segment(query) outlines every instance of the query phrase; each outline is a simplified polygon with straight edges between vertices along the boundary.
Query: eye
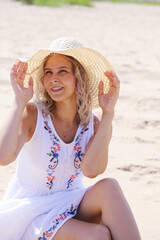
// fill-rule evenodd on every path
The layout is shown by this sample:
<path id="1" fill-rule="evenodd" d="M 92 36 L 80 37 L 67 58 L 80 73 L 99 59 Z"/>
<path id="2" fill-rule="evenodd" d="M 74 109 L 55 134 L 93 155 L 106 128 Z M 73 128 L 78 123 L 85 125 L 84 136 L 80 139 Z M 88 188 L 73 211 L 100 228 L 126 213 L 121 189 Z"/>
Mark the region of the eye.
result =
<path id="1" fill-rule="evenodd" d="M 48 70 L 44 72 L 44 75 L 53 74 L 51 73 L 53 72 Z"/>
<path id="2" fill-rule="evenodd" d="M 59 73 L 67 73 L 67 71 L 63 69 L 58 72 Z"/>

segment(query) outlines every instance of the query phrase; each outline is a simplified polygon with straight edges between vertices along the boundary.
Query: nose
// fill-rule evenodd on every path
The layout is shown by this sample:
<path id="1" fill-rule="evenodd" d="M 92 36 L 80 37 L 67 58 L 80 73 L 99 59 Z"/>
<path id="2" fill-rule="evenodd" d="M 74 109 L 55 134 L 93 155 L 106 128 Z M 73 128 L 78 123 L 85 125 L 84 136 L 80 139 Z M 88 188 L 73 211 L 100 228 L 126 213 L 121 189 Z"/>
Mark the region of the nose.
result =
<path id="1" fill-rule="evenodd" d="M 55 75 L 57 74 L 53 74 L 52 77 L 52 81 L 55 82 L 59 82 L 59 80 L 57 76 Z"/>
<path id="2" fill-rule="evenodd" d="M 51 79 L 55 82 L 58 82 L 58 79 L 56 78 Z"/>

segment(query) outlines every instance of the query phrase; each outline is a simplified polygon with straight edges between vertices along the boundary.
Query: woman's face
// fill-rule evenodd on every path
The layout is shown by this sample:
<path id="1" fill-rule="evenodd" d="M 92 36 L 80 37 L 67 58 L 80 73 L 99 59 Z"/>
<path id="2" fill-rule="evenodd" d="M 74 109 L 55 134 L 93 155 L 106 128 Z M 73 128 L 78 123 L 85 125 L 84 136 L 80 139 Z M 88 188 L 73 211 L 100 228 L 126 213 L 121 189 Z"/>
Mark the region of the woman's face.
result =
<path id="1" fill-rule="evenodd" d="M 47 91 L 50 96 L 54 101 L 59 102 L 64 101 L 68 99 L 72 99 L 75 100 L 76 92 L 76 80 L 73 71 L 72 63 L 65 57 L 61 55 L 57 54 L 53 55 L 51 55 L 51 56 L 47 61 L 44 68 L 44 85 Z"/>

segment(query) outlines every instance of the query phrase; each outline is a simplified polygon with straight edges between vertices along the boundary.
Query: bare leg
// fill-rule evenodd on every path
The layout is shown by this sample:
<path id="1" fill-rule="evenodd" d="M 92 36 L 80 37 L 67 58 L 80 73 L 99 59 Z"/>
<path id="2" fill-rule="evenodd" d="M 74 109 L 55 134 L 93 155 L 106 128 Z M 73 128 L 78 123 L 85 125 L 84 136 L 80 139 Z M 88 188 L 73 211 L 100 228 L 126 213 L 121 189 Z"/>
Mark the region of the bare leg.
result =
<path id="1" fill-rule="evenodd" d="M 52 240 L 111 240 L 111 236 L 109 231 L 108 228 L 103 225 L 91 223 L 89 223 L 72 218 L 65 223 L 64 224 L 57 232 Z"/>
<path id="2" fill-rule="evenodd" d="M 90 222 L 97 220 L 97 222 L 101 213 L 101 220 L 102 224 L 106 226 L 110 229 L 113 240 L 141 240 L 140 235 L 133 215 L 129 206 L 127 202 L 117 181 L 113 179 L 105 179 L 101 180 L 95 184 L 92 188 L 87 191 L 82 200 L 75 218 L 85 221 Z"/>
<path id="3" fill-rule="evenodd" d="M 130 208 L 117 182 L 106 181 L 105 186 L 106 184 L 106 192 L 102 194 L 101 202 L 102 210 L 102 223 L 107 226 L 108 226 L 111 231 L 112 237 L 115 240 L 125 240 L 123 239 L 132 240 L 140 240 L 140 236 L 137 227 L 136 223 Z M 108 192 L 109 194 L 106 193 Z"/>

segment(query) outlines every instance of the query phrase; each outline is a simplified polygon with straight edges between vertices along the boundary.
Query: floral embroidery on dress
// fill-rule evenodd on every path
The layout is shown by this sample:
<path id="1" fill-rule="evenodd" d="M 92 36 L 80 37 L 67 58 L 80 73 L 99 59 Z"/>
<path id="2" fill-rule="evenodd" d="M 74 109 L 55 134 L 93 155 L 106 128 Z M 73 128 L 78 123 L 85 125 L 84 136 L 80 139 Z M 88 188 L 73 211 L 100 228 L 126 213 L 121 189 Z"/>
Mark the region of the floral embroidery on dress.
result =
<path id="1" fill-rule="evenodd" d="M 89 130 L 88 125 L 84 127 L 83 127 L 81 131 L 80 132 L 80 133 L 77 137 L 75 141 L 74 150 L 76 151 L 75 155 L 74 164 L 75 169 L 80 169 L 81 162 L 84 155 L 84 153 L 82 151 L 82 146 L 81 148 L 80 143 L 85 132 Z"/>
<path id="2" fill-rule="evenodd" d="M 67 183 L 67 190 L 71 185 L 72 187 L 72 183 L 74 180 L 79 174 L 79 172 L 75 172 L 75 174 L 71 175 L 71 176 Z"/>
<path id="3" fill-rule="evenodd" d="M 39 240 L 47 240 L 47 237 L 52 237 L 53 233 L 53 232 L 56 228 L 58 224 L 64 220 L 69 216 L 75 216 L 75 215 L 77 211 L 78 205 L 74 206 L 72 202 L 70 209 L 66 209 L 65 211 L 60 214 L 59 214 L 57 218 L 53 220 L 53 226 L 48 230 L 43 233 L 43 237 L 40 237 Z"/>
<path id="4" fill-rule="evenodd" d="M 58 160 L 59 154 L 55 152 L 52 150 L 51 151 L 51 152 L 46 154 L 51 157 L 52 157 L 50 160 L 50 162 L 54 162 L 52 164 L 48 165 L 49 169 L 55 169 L 56 168 L 58 164 Z"/>
<path id="5" fill-rule="evenodd" d="M 72 187 L 72 184 L 75 178 L 77 178 L 77 177 L 81 172 L 81 167 L 80 167 L 82 159 L 84 155 L 84 153 L 82 151 L 82 146 L 81 148 L 80 143 L 85 132 L 89 130 L 88 125 L 84 127 L 83 127 L 76 139 L 75 141 L 74 150 L 76 151 L 75 154 L 74 163 L 75 173 L 71 175 L 71 176 L 67 183 L 67 190 L 71 185 Z"/>
<path id="6" fill-rule="evenodd" d="M 53 187 L 53 183 L 55 179 L 54 172 L 54 171 L 58 164 L 58 159 L 59 155 L 58 153 L 60 150 L 59 140 L 56 136 L 52 131 L 48 124 L 48 120 L 47 122 L 45 118 L 45 113 L 43 109 L 42 113 L 44 120 L 44 129 L 47 130 L 50 136 L 50 138 L 52 142 L 52 146 L 50 148 L 50 152 L 46 154 L 50 157 L 50 164 L 48 166 L 47 173 L 47 177 L 46 188 L 47 186 L 50 191 Z"/>

